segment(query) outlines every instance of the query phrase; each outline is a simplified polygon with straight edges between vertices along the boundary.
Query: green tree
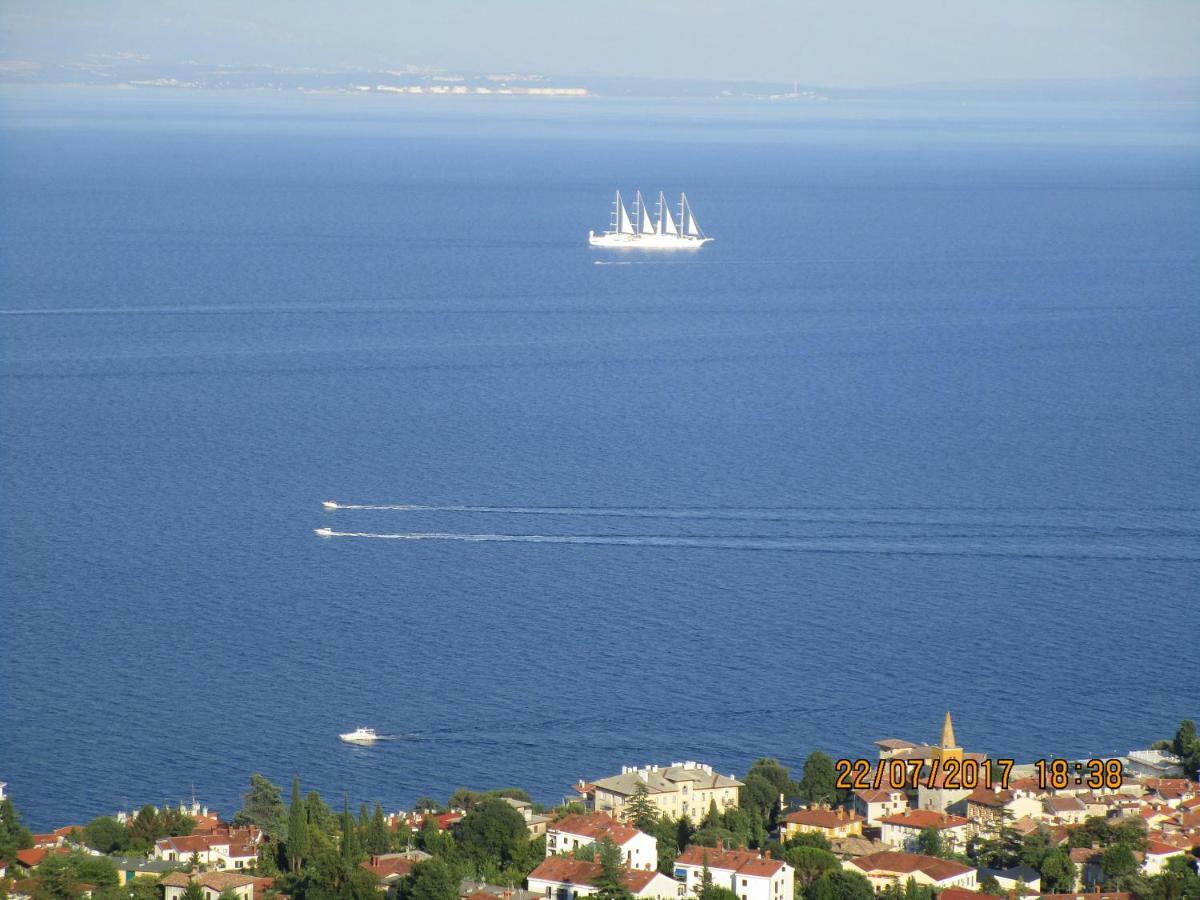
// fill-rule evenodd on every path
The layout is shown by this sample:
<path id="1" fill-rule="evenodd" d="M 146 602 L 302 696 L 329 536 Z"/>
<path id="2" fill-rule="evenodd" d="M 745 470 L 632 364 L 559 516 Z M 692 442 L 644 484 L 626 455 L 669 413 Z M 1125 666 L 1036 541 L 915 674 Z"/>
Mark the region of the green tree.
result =
<path id="1" fill-rule="evenodd" d="M 342 859 L 349 865 L 357 864 L 361 856 L 361 851 L 356 827 L 348 806 L 348 797 L 344 795 L 344 807 L 341 822 L 341 838 L 340 851 Z"/>
<path id="2" fill-rule="evenodd" d="M 596 895 L 603 900 L 633 900 L 632 892 L 622 882 L 622 860 L 620 850 L 610 838 L 605 835 L 598 844 L 598 862 L 601 869 L 594 883 L 597 888 Z"/>
<path id="3" fill-rule="evenodd" d="M 931 887 L 918 885 L 915 879 L 910 876 L 906 881 L 903 893 L 904 900 L 933 900 L 934 893 Z"/>
<path id="4" fill-rule="evenodd" d="M 418 863 L 414 867 L 410 883 L 403 892 L 404 900 L 458 900 L 458 879 L 450 865 L 437 857 Z"/>
<path id="5" fill-rule="evenodd" d="M 779 810 L 779 794 L 773 783 L 757 773 L 752 773 L 745 776 L 744 787 L 739 794 L 741 807 L 761 822 L 768 825 L 773 825 Z"/>
<path id="6" fill-rule="evenodd" d="M 205 894 L 203 889 L 199 883 L 195 880 L 190 880 L 189 883 L 182 893 L 182 900 L 205 900 Z"/>
<path id="7" fill-rule="evenodd" d="M 1040 828 L 1022 837 L 1021 847 L 1018 853 L 1020 863 L 1040 870 L 1044 860 L 1052 850 L 1049 834 L 1045 828 Z"/>
<path id="8" fill-rule="evenodd" d="M 657 870 L 664 874 L 673 875 L 674 869 L 674 863 L 681 848 L 677 845 L 678 835 L 676 822 L 664 814 L 655 824 L 649 832 L 656 838 L 657 852 Z"/>
<path id="9" fill-rule="evenodd" d="M 375 876 L 352 861 L 347 859 L 336 849 L 330 847 L 322 850 L 308 862 L 297 876 L 288 876 L 291 883 L 290 894 L 294 900 L 380 900 Z"/>
<path id="10" fill-rule="evenodd" d="M 941 834 L 937 829 L 927 828 L 919 832 L 916 842 L 916 852 L 927 856 L 942 857 L 945 851 Z"/>
<path id="11" fill-rule="evenodd" d="M 840 862 L 837 856 L 827 850 L 811 846 L 790 846 L 783 851 L 783 858 L 793 867 L 796 886 L 802 889 L 807 889 L 812 885 L 825 873 L 840 868 Z"/>
<path id="12" fill-rule="evenodd" d="M 764 779 L 774 787 L 776 793 L 788 798 L 797 794 L 797 787 L 791 778 L 789 770 L 776 759 L 768 757 L 762 757 L 755 761 L 747 772 L 747 776 L 755 775 Z"/>
<path id="13" fill-rule="evenodd" d="M 1038 867 L 1042 882 L 1043 892 L 1065 893 L 1074 891 L 1077 869 L 1066 848 L 1058 847 L 1048 852 L 1040 862 Z"/>
<path id="14" fill-rule="evenodd" d="M 255 825 L 268 837 L 274 840 L 286 842 L 287 814 L 281 795 L 281 789 L 259 773 L 253 773 L 250 777 L 250 790 L 243 795 L 243 806 L 234 816 L 233 825 Z"/>
<path id="15" fill-rule="evenodd" d="M 867 878 L 857 873 L 839 869 L 825 873 L 814 883 L 808 895 L 809 900 L 874 900 L 874 891 Z"/>
<path id="16" fill-rule="evenodd" d="M 816 832 L 801 832 L 788 840 L 786 845 L 788 848 L 797 847 L 813 847 L 827 851 L 831 850 L 831 845 L 829 841 L 823 834 Z"/>
<path id="17" fill-rule="evenodd" d="M 1182 721 L 1171 743 L 1171 749 L 1181 760 L 1185 775 L 1190 779 L 1195 779 L 1200 768 L 1200 738 L 1197 734 L 1197 726 L 1193 720 L 1187 719 Z"/>
<path id="18" fill-rule="evenodd" d="M 454 837 L 459 846 L 478 863 L 488 860 L 497 861 L 502 867 L 514 859 L 528 842 L 528 830 L 523 816 L 502 798 L 488 796 L 458 822 L 454 829 Z"/>
<path id="19" fill-rule="evenodd" d="M 65 857 L 76 881 L 91 884 L 101 888 L 111 887 L 116 888 L 119 882 L 119 876 L 116 866 L 111 859 L 101 856 L 94 856 L 81 851 L 76 851 Z"/>
<path id="20" fill-rule="evenodd" d="M 226 889 L 219 894 L 217 900 L 239 900 L 239 896 L 234 890 Z"/>
<path id="21" fill-rule="evenodd" d="M 389 852 L 392 841 L 391 834 L 386 821 L 381 804 L 377 801 L 375 805 L 373 814 L 367 826 L 364 842 L 367 853 L 375 855 Z"/>
<path id="22" fill-rule="evenodd" d="M 447 857 L 452 855 L 455 848 L 453 836 L 449 833 L 439 829 L 436 818 L 431 815 L 426 815 L 419 830 L 416 835 L 416 843 L 419 849 L 436 856 Z"/>
<path id="23" fill-rule="evenodd" d="M 421 796 L 414 804 L 413 808 L 415 812 L 430 812 L 435 813 L 440 811 L 440 806 L 436 800 L 428 796 Z"/>
<path id="24" fill-rule="evenodd" d="M 624 809 L 626 819 L 641 830 L 649 832 L 658 820 L 659 816 L 658 810 L 650 800 L 647 784 L 639 779 L 634 791 Z"/>
<path id="25" fill-rule="evenodd" d="M 264 876 L 274 876 L 280 873 L 279 845 L 270 841 L 263 841 L 257 848 L 257 857 L 255 867 L 258 874 Z"/>
<path id="26" fill-rule="evenodd" d="M 838 790 L 836 786 L 836 773 L 833 761 L 826 753 L 815 751 L 809 755 L 804 764 L 801 779 L 798 785 L 797 794 L 808 804 L 837 802 Z"/>
<path id="27" fill-rule="evenodd" d="M 165 834 L 165 829 L 160 821 L 159 813 L 152 805 L 146 804 L 136 813 L 128 826 L 128 831 L 131 847 L 146 850 L 153 846 L 156 840 Z"/>
<path id="28" fill-rule="evenodd" d="M 1114 889 L 1121 884 L 1121 879 L 1127 876 L 1131 876 L 1138 870 L 1137 861 L 1131 848 L 1125 844 L 1114 844 L 1105 849 L 1101 858 L 1101 868 L 1106 888 Z"/>
<path id="29" fill-rule="evenodd" d="M 83 841 L 87 846 L 104 854 L 109 854 L 127 849 L 131 843 L 129 831 L 125 825 L 110 816 L 102 816 L 89 821 L 84 827 Z"/>
<path id="30" fill-rule="evenodd" d="M 34 900 L 75 900 L 82 895 L 78 887 L 78 880 L 69 861 L 61 855 L 49 855 L 36 869 L 36 886 L 33 891 Z"/>
<path id="31" fill-rule="evenodd" d="M 303 860 L 309 852 L 308 808 L 301 799 L 299 779 L 294 776 L 292 784 L 291 799 L 288 814 L 288 826 L 287 855 L 291 871 L 296 872 L 301 868 Z"/>
<path id="32" fill-rule="evenodd" d="M 681 851 L 689 845 L 695 829 L 688 815 L 685 813 L 676 822 L 676 845 Z"/>

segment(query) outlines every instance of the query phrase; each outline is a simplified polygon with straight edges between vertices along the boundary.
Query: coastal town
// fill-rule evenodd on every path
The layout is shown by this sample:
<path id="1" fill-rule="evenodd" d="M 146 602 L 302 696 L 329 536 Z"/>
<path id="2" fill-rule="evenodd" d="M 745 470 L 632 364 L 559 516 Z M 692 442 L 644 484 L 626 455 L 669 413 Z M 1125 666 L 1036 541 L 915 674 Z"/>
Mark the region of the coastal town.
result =
<path id="1" fill-rule="evenodd" d="M 1017 764 L 959 746 L 949 711 L 934 742 L 879 739 L 869 760 L 836 760 L 818 751 L 809 755 L 798 778 L 774 758 L 760 758 L 741 777 L 696 760 L 635 766 L 578 781 L 558 806 L 537 805 L 522 789 L 459 790 L 444 803 L 421 797 L 411 810 L 386 812 L 379 803 L 352 812 L 344 799 L 336 810 L 294 778 L 288 802 L 282 788 L 255 774 L 240 810 L 226 817 L 194 800 L 174 808 L 145 807 L 33 834 L 22 825 L 16 802 L 20 787 L 0 784 L 0 900 L 325 900 L 573 900 L 594 895 L 605 900 L 872 900 L 967 900 L 982 895 L 1109 900 L 1193 900 L 1200 897 L 1200 740 L 1190 719 L 1170 739 L 1112 760 L 1047 760 Z"/>

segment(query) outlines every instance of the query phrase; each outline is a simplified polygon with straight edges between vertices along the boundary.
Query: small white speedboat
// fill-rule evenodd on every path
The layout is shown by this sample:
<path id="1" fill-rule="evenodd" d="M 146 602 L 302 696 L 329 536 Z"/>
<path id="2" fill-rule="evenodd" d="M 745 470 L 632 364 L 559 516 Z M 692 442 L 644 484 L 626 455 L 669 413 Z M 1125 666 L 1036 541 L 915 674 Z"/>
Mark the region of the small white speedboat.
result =
<path id="1" fill-rule="evenodd" d="M 338 502 L 326 500 L 328 501 L 323 501 L 322 506 L 327 510 L 335 510 L 339 508 Z"/>
<path id="2" fill-rule="evenodd" d="M 314 533 L 316 536 L 328 538 L 333 536 L 333 532 L 331 528 L 327 527 L 315 528 Z"/>
<path id="3" fill-rule="evenodd" d="M 344 742 L 356 744 L 368 744 L 372 743 L 378 739 L 378 735 L 373 728 L 360 727 L 351 732 L 345 733 L 339 735 L 340 740 Z"/>

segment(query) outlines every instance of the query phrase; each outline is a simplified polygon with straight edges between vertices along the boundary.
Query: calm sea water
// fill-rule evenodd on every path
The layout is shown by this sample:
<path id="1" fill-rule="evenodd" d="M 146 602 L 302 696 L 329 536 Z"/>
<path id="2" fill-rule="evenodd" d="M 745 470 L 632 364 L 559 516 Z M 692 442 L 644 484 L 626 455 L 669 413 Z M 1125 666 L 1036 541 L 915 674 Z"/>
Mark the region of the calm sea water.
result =
<path id="1" fill-rule="evenodd" d="M 0 153 L 0 289 L 3 595 L 0 599 L 0 779 L 36 828 L 193 793 L 230 813 L 251 772 L 397 808 L 426 793 L 519 784 L 545 802 L 624 764 L 691 758 L 739 771 L 765 753 L 797 766 L 811 749 L 862 756 L 879 737 L 934 740 L 947 707 L 965 746 L 1011 757 L 1122 752 L 1168 734 L 1197 709 L 1197 577 L 1200 573 L 1200 119 L 1196 107 L 811 107 L 322 99 L 9 95 Z M 613 188 L 686 191 L 714 243 L 687 257 L 590 252 L 585 231 L 605 226 Z M 340 745 L 335 735 L 363 723 L 396 738 L 369 749 Z M 378 535 L 452 535 L 415 540 L 313 536 L 316 527 Z M 470 508 L 322 510 L 323 502 Z"/>

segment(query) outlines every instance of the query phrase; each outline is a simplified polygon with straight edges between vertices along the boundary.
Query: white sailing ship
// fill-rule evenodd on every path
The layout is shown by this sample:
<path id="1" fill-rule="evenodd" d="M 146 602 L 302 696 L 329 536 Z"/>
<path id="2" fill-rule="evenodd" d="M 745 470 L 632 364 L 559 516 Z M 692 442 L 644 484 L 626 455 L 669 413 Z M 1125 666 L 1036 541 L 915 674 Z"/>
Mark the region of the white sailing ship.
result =
<path id="1" fill-rule="evenodd" d="M 711 240 L 699 227 L 685 194 L 681 194 L 676 216 L 672 216 L 672 211 L 662 191 L 658 194 L 657 213 L 652 216 L 641 192 L 636 191 L 633 216 L 627 210 L 617 190 L 609 229 L 599 235 L 589 230 L 589 245 L 596 247 L 632 249 L 694 249 Z"/>

